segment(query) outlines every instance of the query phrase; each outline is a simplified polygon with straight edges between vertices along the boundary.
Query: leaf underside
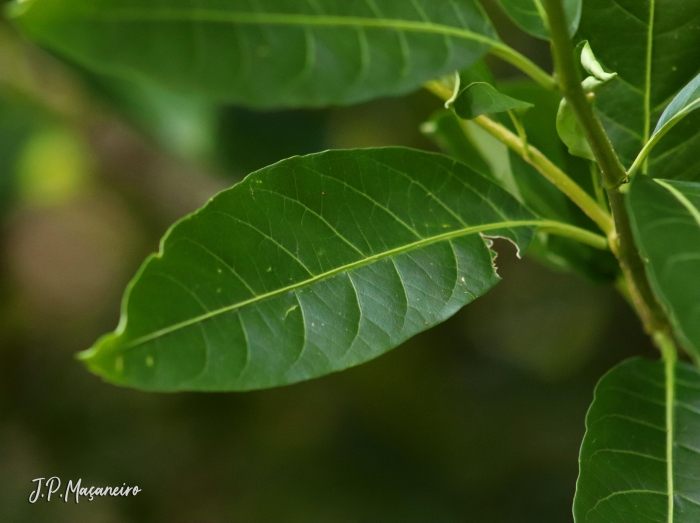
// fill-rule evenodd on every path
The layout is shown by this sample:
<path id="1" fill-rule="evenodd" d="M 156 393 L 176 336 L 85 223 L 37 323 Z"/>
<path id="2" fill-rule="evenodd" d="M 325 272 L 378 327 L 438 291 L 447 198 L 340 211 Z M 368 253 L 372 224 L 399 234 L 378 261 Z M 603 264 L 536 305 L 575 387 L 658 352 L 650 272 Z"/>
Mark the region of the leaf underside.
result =
<path id="1" fill-rule="evenodd" d="M 492 27 L 479 6 L 472 0 L 365 0 L 359 1 L 321 0 L 270 0 L 223 2 L 216 0 L 168 0 L 34 0 L 15 4 L 13 11 L 17 23 L 37 41 L 95 70 L 111 74 L 151 78 L 169 86 L 255 107 L 306 107 L 356 103 L 376 97 L 403 94 L 419 88 L 425 81 L 469 66 L 487 52 L 496 37 Z"/>
<path id="2" fill-rule="evenodd" d="M 667 376 L 664 363 L 635 358 L 618 365 L 602 378 L 595 390 L 595 397 L 586 419 L 586 433 L 580 453 L 580 472 L 574 504 L 575 523 L 694 523 L 700 520 L 700 373 L 690 365 L 679 362 Z M 671 414 L 672 422 L 667 425 L 667 411 Z"/>
<path id="3" fill-rule="evenodd" d="M 328 152 L 289 159 L 255 173 L 231 189 L 218 194 L 206 207 L 176 224 L 164 238 L 160 253 L 147 260 L 127 290 L 118 331 L 102 338 L 83 356 L 90 369 L 112 382 L 152 390 L 243 390 L 283 385 L 341 370 L 377 357 L 412 336 L 448 318 L 462 306 L 488 291 L 498 280 L 486 236 L 506 237 L 524 250 L 534 234 L 534 216 L 494 182 L 443 156 L 400 148 Z"/>
<path id="4" fill-rule="evenodd" d="M 665 132 L 667 128 L 672 127 L 675 123 L 700 107 L 700 75 L 698 75 L 687 85 L 680 92 L 665 109 L 654 130 L 652 137 Z"/>
<path id="5" fill-rule="evenodd" d="M 636 243 L 646 263 L 647 273 L 654 292 L 667 311 L 677 336 L 692 355 L 700 362 L 700 263 L 700 183 L 669 180 L 655 180 L 643 175 L 637 175 L 633 182 L 628 198 L 628 202 Z"/>

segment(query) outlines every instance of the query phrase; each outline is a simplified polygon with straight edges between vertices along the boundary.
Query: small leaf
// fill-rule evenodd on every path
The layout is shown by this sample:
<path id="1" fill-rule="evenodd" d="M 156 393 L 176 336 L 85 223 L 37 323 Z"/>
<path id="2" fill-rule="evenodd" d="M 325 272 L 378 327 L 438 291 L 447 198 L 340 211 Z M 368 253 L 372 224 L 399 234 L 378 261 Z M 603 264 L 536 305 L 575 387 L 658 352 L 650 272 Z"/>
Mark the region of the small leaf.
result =
<path id="1" fill-rule="evenodd" d="M 632 182 L 628 198 L 628 204 L 637 245 L 646 263 L 647 273 L 654 292 L 668 313 L 676 335 L 690 353 L 700 361 L 700 276 L 700 183 L 653 179 L 639 174 Z"/>
<path id="2" fill-rule="evenodd" d="M 655 135 L 665 131 L 670 125 L 672 125 L 692 111 L 700 107 L 700 75 L 698 75 L 684 88 L 680 92 L 667 107 L 658 122 L 653 134 Z"/>
<path id="3" fill-rule="evenodd" d="M 651 137 L 630 169 L 629 174 L 633 175 L 641 166 L 655 146 L 673 127 L 692 112 L 700 107 L 700 75 L 698 75 L 685 87 L 676 96 L 666 108 L 659 120 L 653 132 Z"/>
<path id="4" fill-rule="evenodd" d="M 583 77 L 582 86 L 585 92 L 593 92 L 616 77 L 617 73 L 609 73 L 605 72 L 602 66 L 595 57 L 588 41 L 584 40 L 577 44 L 574 50 L 574 57 L 577 62 L 579 74 Z"/>
<path id="5" fill-rule="evenodd" d="M 139 0 L 17 0 L 10 11 L 19 27 L 38 42 L 80 64 L 99 72 L 126 77 L 147 77 L 179 90 L 201 93 L 213 98 L 261 108 L 278 107 L 310 107 L 356 103 L 377 97 L 404 94 L 420 87 L 426 81 L 471 65 L 487 52 L 497 37 L 490 23 L 474 0 L 374 0 L 370 2 L 326 0 L 300 1 L 264 0 L 253 2 L 209 0 L 170 0 L 166 2 Z"/>
<path id="6" fill-rule="evenodd" d="M 597 60 L 588 42 L 586 40 L 581 49 L 581 63 L 584 70 L 602 83 L 606 83 L 616 77 L 618 73 L 609 73 L 605 72 L 601 64 Z"/>
<path id="7" fill-rule="evenodd" d="M 500 4 L 513 21 L 522 29 L 533 36 L 544 39 L 549 39 L 549 33 L 546 13 L 542 4 L 541 0 L 499 0 Z M 581 16 L 582 0 L 564 0 L 564 7 L 570 36 L 573 36 L 577 31 Z"/>
<path id="8" fill-rule="evenodd" d="M 446 157 L 408 149 L 391 148 L 328 152 L 286 160 L 252 174 L 236 186 L 219 194 L 204 208 L 176 224 L 163 239 L 160 252 L 147 260 L 126 291 L 119 327 L 82 355 L 90 369 L 113 383 L 152 390 L 245 390 L 284 385 L 345 369 L 377 357 L 416 334 L 444 320 L 495 285 L 498 279 L 486 236 L 508 237 L 523 251 L 541 222 L 495 183 Z"/>
<path id="9" fill-rule="evenodd" d="M 531 103 L 521 101 L 506 95 L 500 92 L 493 86 L 485 82 L 474 82 L 459 90 L 459 93 L 454 100 L 447 103 L 446 106 L 452 106 L 459 117 L 468 120 L 475 118 L 484 114 L 502 113 L 508 111 L 518 110 L 522 111 L 532 107 Z"/>
<path id="10" fill-rule="evenodd" d="M 560 104 L 556 121 L 557 131 L 561 139 L 567 146 L 570 154 L 590 160 L 595 161 L 595 157 L 573 110 L 569 104 L 563 99 Z"/>
<path id="11" fill-rule="evenodd" d="M 595 397 L 586 419 L 586 432 L 580 452 L 580 471 L 574 503 L 574 523 L 696 523 L 700 518 L 700 373 L 688 364 L 655 362 L 636 358 L 621 363 L 602 378 L 595 389 Z"/>

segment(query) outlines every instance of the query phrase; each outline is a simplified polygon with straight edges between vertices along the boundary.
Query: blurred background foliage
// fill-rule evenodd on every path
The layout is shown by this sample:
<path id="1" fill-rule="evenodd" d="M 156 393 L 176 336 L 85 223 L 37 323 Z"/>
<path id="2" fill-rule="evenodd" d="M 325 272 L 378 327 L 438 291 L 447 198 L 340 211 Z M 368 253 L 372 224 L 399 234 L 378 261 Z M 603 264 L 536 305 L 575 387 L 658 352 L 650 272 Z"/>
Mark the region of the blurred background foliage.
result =
<path id="1" fill-rule="evenodd" d="M 109 386 L 87 372 L 73 356 L 115 325 L 124 286 L 170 224 L 246 174 L 284 158 L 334 148 L 400 145 L 436 150 L 436 145 L 419 129 L 441 106 L 426 92 L 349 108 L 261 113 L 234 107 L 222 107 L 155 87 L 96 77 L 35 49 L 0 20 L 0 521 L 74 523 L 168 522 L 208 523 L 481 522 L 570 522 L 579 446 L 595 381 L 616 362 L 632 354 L 653 353 L 634 316 L 613 289 L 573 273 L 546 268 L 529 257 L 519 261 L 510 245 L 497 244 L 502 284 L 444 324 L 374 362 L 340 374 L 282 389 L 239 394 L 150 394 Z M 135 498 L 101 498 L 89 503 L 27 503 L 33 479 L 55 475 L 93 485 L 139 485 L 144 491 Z M 547 67 L 548 47 L 516 30 L 490 2 L 485 2 L 504 39 Z M 503 85 L 512 85 L 514 70 L 494 61 L 491 68 Z"/>

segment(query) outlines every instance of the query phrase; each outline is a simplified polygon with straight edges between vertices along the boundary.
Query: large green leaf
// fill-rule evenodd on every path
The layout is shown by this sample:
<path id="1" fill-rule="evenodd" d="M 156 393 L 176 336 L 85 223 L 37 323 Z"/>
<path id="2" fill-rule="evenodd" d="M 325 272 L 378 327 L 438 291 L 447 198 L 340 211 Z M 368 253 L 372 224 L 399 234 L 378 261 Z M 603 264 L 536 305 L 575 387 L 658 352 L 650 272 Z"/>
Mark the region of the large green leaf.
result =
<path id="1" fill-rule="evenodd" d="M 146 76 L 179 89 L 201 92 L 219 99 L 238 102 L 255 107 L 292 106 L 317 106 L 354 103 L 380 96 L 403 94 L 417 88 L 427 80 L 466 67 L 481 57 L 494 43 L 495 33 L 479 6 L 472 0 L 307 0 L 260 0 L 254 1 L 186 0 L 30 0 L 15 3 L 12 11 L 18 22 L 34 39 L 95 70 L 113 74 Z"/>
<path id="2" fill-rule="evenodd" d="M 400 148 L 328 152 L 289 159 L 255 173 L 233 188 L 219 194 L 201 210 L 177 223 L 164 238 L 160 252 L 147 260 L 127 290 L 119 327 L 82 356 L 92 370 L 114 383 L 154 390 L 243 390 L 281 385 L 319 376 L 370 360 L 455 313 L 460 307 L 486 292 L 498 279 L 486 236 L 506 237 L 524 250 L 539 222 L 509 194 L 487 178 L 443 156 Z"/>
<path id="3" fill-rule="evenodd" d="M 544 39 L 549 39 L 549 33 L 546 20 L 546 13 L 542 4 L 541 0 L 499 0 L 504 10 L 519 27 L 531 35 Z M 564 7 L 567 20 L 569 24 L 569 33 L 573 36 L 576 32 L 580 21 L 581 13 L 582 0 L 564 0 Z"/>
<path id="4" fill-rule="evenodd" d="M 677 336 L 696 359 L 700 357 L 700 183 L 669 180 L 652 179 L 647 176 L 639 175 L 634 180 L 628 197 L 628 201 L 636 242 L 647 265 L 647 272 L 655 294 L 667 310 Z"/>
<path id="5" fill-rule="evenodd" d="M 700 373 L 688 364 L 655 362 L 637 358 L 622 363 L 605 375 L 596 387 L 595 396 L 586 420 L 586 433 L 580 453 L 580 473 L 574 505 L 575 523 L 694 523 L 700 520 Z"/>
<path id="6" fill-rule="evenodd" d="M 608 70 L 617 72 L 618 76 L 596 94 L 597 108 L 624 165 L 630 165 L 651 135 L 656 122 L 666 106 L 676 93 L 700 72 L 700 29 L 700 3 L 695 0 L 588 0 L 584 2 L 579 33 L 580 37 L 589 41 L 599 60 Z M 698 147 L 700 143 L 700 128 L 695 120 L 695 127 L 690 126 L 679 132 L 674 141 L 671 132 L 665 141 L 666 147 L 655 150 L 650 160 L 650 168 L 654 175 L 669 178 L 676 178 L 687 171 L 677 167 L 700 162 Z"/>

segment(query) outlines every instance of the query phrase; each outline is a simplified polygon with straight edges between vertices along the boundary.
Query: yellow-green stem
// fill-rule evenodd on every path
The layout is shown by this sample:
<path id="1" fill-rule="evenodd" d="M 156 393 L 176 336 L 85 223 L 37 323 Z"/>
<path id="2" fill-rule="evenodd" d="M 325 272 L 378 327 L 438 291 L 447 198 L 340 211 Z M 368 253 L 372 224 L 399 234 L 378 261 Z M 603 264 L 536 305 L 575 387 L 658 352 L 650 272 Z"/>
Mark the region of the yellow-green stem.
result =
<path id="1" fill-rule="evenodd" d="M 606 211 L 601 208 L 595 200 L 565 173 L 535 147 L 523 144 L 522 140 L 502 125 L 482 115 L 474 119 L 473 122 L 513 150 L 534 167 L 545 177 L 582 209 L 600 228 L 606 235 L 610 235 L 614 229 L 612 218 Z"/>

